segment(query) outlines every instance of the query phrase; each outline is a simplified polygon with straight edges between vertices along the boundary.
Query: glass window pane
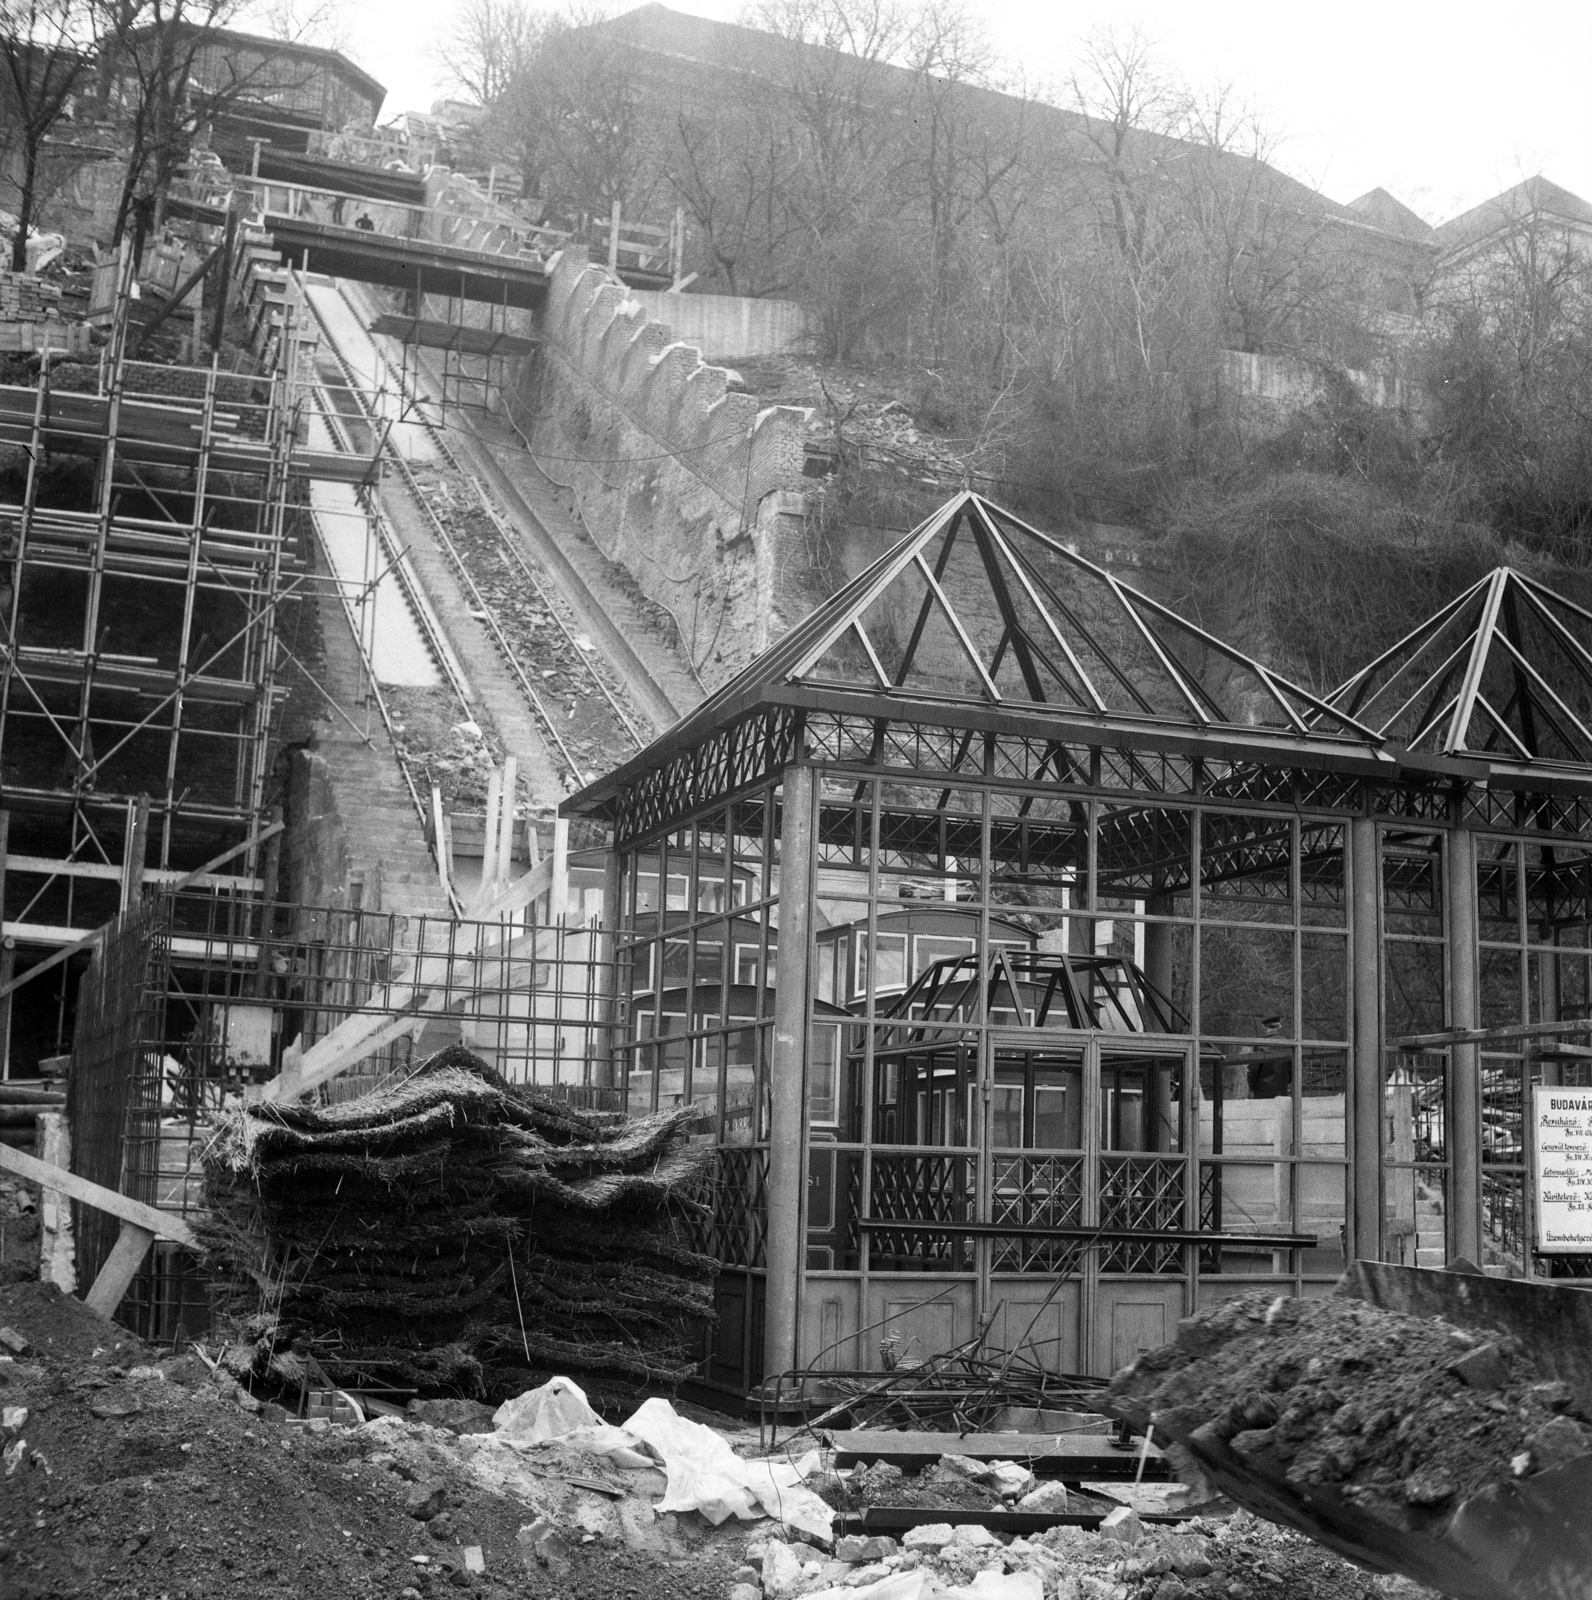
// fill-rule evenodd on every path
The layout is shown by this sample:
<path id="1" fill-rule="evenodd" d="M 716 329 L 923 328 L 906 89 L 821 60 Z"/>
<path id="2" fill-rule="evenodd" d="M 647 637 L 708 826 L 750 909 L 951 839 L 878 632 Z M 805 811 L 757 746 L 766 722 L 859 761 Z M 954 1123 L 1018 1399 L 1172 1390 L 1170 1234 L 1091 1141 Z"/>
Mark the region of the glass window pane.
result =
<path id="1" fill-rule="evenodd" d="M 1407 1035 L 1436 1032 L 1445 1028 L 1446 950 L 1443 944 L 1390 940 L 1385 943 L 1384 1015 L 1386 1036 L 1390 1041 Z"/>
<path id="2" fill-rule="evenodd" d="M 1023 1144 L 1023 1084 L 997 1083 L 993 1088 L 991 1105 L 993 1148 L 1004 1150 L 1020 1149 Z"/>
<path id="3" fill-rule="evenodd" d="M 1304 1162 L 1294 1168 L 1296 1232 L 1315 1237 L 1316 1245 L 1298 1253 L 1299 1270 L 1305 1274 L 1338 1277 L 1346 1268 L 1346 1168 L 1342 1166 Z"/>
<path id="4" fill-rule="evenodd" d="M 877 987 L 879 992 L 887 992 L 905 987 L 907 979 L 907 934 L 877 933 L 874 942 L 878 951 L 877 970 Z M 870 988 L 869 939 L 864 931 L 857 935 L 857 994 L 866 995 Z"/>
<path id="5" fill-rule="evenodd" d="M 1200 1230 L 1239 1236 L 1239 1243 L 1204 1246 L 1201 1251 L 1200 1272 L 1228 1276 L 1272 1275 L 1287 1268 L 1287 1254 L 1267 1245 L 1242 1243 L 1242 1236 L 1288 1231 L 1287 1165 L 1274 1162 L 1225 1161 L 1201 1164 Z"/>
<path id="6" fill-rule="evenodd" d="M 1077 1149 L 1082 1145 L 1082 1085 L 1080 1069 L 1037 1069 L 1035 1074 L 1033 1147 L 1039 1149 Z"/>
<path id="7" fill-rule="evenodd" d="M 838 1121 L 838 1077 L 841 1031 L 838 1024 L 814 1023 L 811 1028 L 811 1047 L 809 1059 L 809 1076 L 808 1113 L 810 1122 L 816 1126 L 835 1126 Z"/>
<path id="8" fill-rule="evenodd" d="M 1173 1152 L 1182 1148 L 1181 1060 L 1168 1061 L 1151 1058 L 1132 1060 L 1103 1055 L 1100 1072 L 1102 1147 L 1108 1150 L 1135 1152 Z"/>
<path id="9" fill-rule="evenodd" d="M 1294 916 L 1292 881 L 1293 819 L 1285 815 L 1244 815 L 1211 811 L 1202 815 L 1200 869 L 1203 918 L 1292 923 Z"/>
<path id="10" fill-rule="evenodd" d="M 1330 934 L 1306 933 L 1301 936 L 1301 1035 L 1305 1038 L 1344 1040 L 1348 1039 L 1346 940 Z"/>
<path id="11" fill-rule="evenodd" d="M 1205 1035 L 1253 1038 L 1294 1037 L 1293 934 L 1262 927 L 1208 927 L 1201 928 L 1201 1026 Z"/>

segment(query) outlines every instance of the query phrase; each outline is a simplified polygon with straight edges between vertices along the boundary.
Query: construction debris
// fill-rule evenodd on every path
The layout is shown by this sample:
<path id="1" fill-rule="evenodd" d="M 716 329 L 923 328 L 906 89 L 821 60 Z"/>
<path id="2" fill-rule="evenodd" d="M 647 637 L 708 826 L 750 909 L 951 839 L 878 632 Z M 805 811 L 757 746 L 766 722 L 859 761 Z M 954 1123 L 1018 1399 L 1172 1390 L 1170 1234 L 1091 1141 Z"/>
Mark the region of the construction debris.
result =
<path id="1" fill-rule="evenodd" d="M 1042 1413 L 1090 1410 L 1105 1390 L 1107 1380 L 1049 1370 L 1034 1348 L 1000 1351 L 987 1348 L 984 1333 L 910 1365 L 902 1362 L 891 1338 L 883 1342 L 887 1371 L 862 1373 L 808 1371 L 799 1375 L 804 1393 L 817 1392 L 834 1402 L 807 1425 L 814 1430 L 844 1416 L 853 1428 L 953 1428 L 963 1433 L 1012 1426 L 1014 1412 L 1045 1431 L 1069 1431 L 1072 1419 L 1050 1423 L 1039 1419 Z M 777 1404 L 784 1398 L 791 1374 L 764 1386 L 765 1395 Z M 1069 1274 L 1057 1273 L 1058 1284 Z"/>
<path id="2" fill-rule="evenodd" d="M 1145 1527 L 1132 1544 L 1071 1526 L 1017 1538 L 946 1524 L 905 1536 L 804 1537 L 767 1519 L 711 1524 L 699 1513 L 663 1509 L 670 1476 L 643 1444 L 634 1464 L 568 1437 L 513 1437 L 545 1403 L 501 1408 L 519 1423 L 462 1436 L 401 1415 L 349 1427 L 292 1420 L 188 1356 L 162 1357 L 47 1284 L 0 1288 L 0 1323 L 15 1328 L 35 1353 L 0 1366 L 15 1463 L 0 1512 L 0 1582 L 9 1600 L 44 1600 L 111 1592 L 288 1600 L 300 1593 L 401 1596 L 406 1588 L 433 1600 L 457 1585 L 502 1600 L 761 1600 L 797 1573 L 800 1600 L 827 1590 L 851 1600 L 884 1579 L 925 1600 L 960 1586 L 980 1600 L 1280 1600 L 1417 1600 L 1413 1586 L 1364 1573 L 1294 1535 L 1242 1514 L 1221 1521 Z M 756 1451 L 756 1431 L 726 1426 L 709 1430 L 737 1458 Z"/>
<path id="3" fill-rule="evenodd" d="M 1291 1483 L 1340 1486 L 1347 1499 L 1395 1517 L 1414 1507 L 1431 1510 L 1466 1499 L 1489 1483 L 1541 1469 L 1543 1453 L 1560 1432 L 1576 1436 L 1575 1455 L 1592 1452 L 1592 1434 L 1571 1418 L 1569 1387 L 1548 1380 L 1517 1342 L 1484 1338 L 1441 1322 L 1402 1315 L 1349 1299 L 1300 1300 L 1259 1296 L 1230 1301 L 1182 1325 L 1176 1346 L 1143 1356 L 1114 1392 L 1152 1398 L 1157 1428 L 1180 1438 L 1206 1427 L 1240 1454 L 1275 1460 Z M 1524 1452 L 1531 1466 L 1514 1466 Z"/>
<path id="4" fill-rule="evenodd" d="M 517 1393 L 537 1369 L 568 1368 L 633 1382 L 674 1385 L 694 1369 L 690 1325 L 711 1314 L 712 1261 L 692 1248 L 684 1229 L 706 1152 L 685 1142 L 691 1108 L 644 1118 L 579 1109 L 542 1091 L 508 1083 L 471 1053 L 455 1045 L 436 1054 L 408 1079 L 334 1106 L 256 1104 L 226 1113 L 205 1155 L 207 1220 L 201 1233 L 227 1309 L 243 1321 L 249 1341 L 229 1352 L 231 1369 L 296 1378 L 309 1354 L 337 1386 Z"/>
<path id="5" fill-rule="evenodd" d="M 1587 1594 L 1588 1547 L 1581 1512 L 1592 1484 L 1592 1432 L 1587 1385 L 1564 1382 L 1513 1334 L 1402 1313 L 1347 1296 L 1315 1300 L 1252 1296 L 1228 1301 L 1179 1324 L 1176 1344 L 1144 1355 L 1112 1382 L 1112 1411 L 1187 1446 L 1217 1487 L 1255 1508 L 1306 1529 L 1346 1555 L 1393 1566 L 1452 1595 L 1480 1599 L 1535 1591 L 1532 1582 L 1574 1572 L 1579 1577 L 1564 1593 Z M 1456 1311 L 1466 1302 L 1465 1280 L 1450 1277 Z"/>

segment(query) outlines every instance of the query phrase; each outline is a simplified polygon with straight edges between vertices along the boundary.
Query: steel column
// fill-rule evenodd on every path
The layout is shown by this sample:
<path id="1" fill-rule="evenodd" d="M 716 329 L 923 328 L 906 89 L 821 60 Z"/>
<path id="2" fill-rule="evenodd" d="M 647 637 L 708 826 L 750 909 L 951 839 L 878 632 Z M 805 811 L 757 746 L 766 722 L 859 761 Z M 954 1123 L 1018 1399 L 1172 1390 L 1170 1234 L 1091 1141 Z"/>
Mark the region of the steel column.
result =
<path id="1" fill-rule="evenodd" d="M 1352 1078 L 1351 1170 L 1352 1228 L 1350 1248 L 1355 1258 L 1382 1260 L 1383 1179 L 1382 1128 L 1383 1082 L 1380 964 L 1381 958 L 1378 826 L 1370 818 L 1353 818 L 1349 830 L 1350 921 Z"/>
<path id="2" fill-rule="evenodd" d="M 763 1369 L 765 1378 L 794 1369 L 798 1360 L 798 1324 L 804 1260 L 803 1222 L 806 1172 L 807 1072 L 812 907 L 817 782 L 813 767 L 792 765 L 785 769 L 778 886 L 779 926 L 779 979 L 775 1001 L 774 1043 L 770 1065 L 770 1142 L 767 1186 L 766 1289 Z"/>
<path id="3" fill-rule="evenodd" d="M 1475 1043 L 1451 1046 L 1448 1085 L 1449 1226 L 1446 1232 L 1450 1258 L 1463 1257 L 1481 1266 L 1481 1127 L 1480 1048 Z M 1450 997 L 1448 1023 L 1455 1030 L 1480 1027 L 1478 968 L 1479 917 L 1477 900 L 1475 836 L 1462 826 L 1449 832 L 1444 903 Z"/>

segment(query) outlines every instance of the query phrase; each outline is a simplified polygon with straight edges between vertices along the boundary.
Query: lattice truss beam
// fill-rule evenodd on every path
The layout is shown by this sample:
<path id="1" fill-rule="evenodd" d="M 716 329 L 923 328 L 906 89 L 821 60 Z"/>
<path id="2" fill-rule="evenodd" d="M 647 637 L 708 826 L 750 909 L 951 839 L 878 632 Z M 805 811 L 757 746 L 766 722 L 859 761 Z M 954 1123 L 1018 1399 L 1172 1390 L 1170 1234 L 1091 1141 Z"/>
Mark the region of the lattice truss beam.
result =
<path id="1" fill-rule="evenodd" d="M 1422 754 L 1484 756 L 1514 763 L 1592 765 L 1592 612 L 1512 568 L 1501 567 L 1480 580 L 1336 689 L 1327 699 L 1336 713 L 1369 725 L 1381 736 Z"/>

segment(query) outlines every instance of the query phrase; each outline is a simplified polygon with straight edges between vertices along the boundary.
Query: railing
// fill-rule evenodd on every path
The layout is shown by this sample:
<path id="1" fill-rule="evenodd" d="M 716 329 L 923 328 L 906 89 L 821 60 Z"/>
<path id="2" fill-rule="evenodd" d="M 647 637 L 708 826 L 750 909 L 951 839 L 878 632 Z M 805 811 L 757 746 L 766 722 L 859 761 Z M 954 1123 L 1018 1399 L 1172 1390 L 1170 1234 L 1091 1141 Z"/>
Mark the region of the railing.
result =
<path id="1" fill-rule="evenodd" d="M 977 1156 L 970 1151 L 874 1151 L 867 1214 L 872 1223 L 870 1261 L 875 1270 L 971 1271 L 975 1262 L 973 1240 L 948 1225 L 946 1231 L 889 1230 L 888 1222 L 945 1224 L 970 1223 L 976 1219 Z"/>
<path id="2" fill-rule="evenodd" d="M 1083 1219 L 1083 1156 L 995 1153 L 991 1221 L 999 1226 L 1055 1228 L 1079 1226 Z M 1055 1272 L 1076 1256 L 1076 1245 L 1068 1241 L 1016 1236 L 993 1242 L 991 1270 L 1007 1272 Z"/>
<path id="3" fill-rule="evenodd" d="M 1101 1161 L 1099 1212 L 1101 1227 L 1155 1231 L 1170 1231 L 1183 1229 L 1187 1164 L 1181 1156 L 1105 1156 Z M 1166 1274 L 1181 1272 L 1181 1245 L 1121 1240 L 1102 1248 L 1101 1270 L 1105 1272 Z"/>

